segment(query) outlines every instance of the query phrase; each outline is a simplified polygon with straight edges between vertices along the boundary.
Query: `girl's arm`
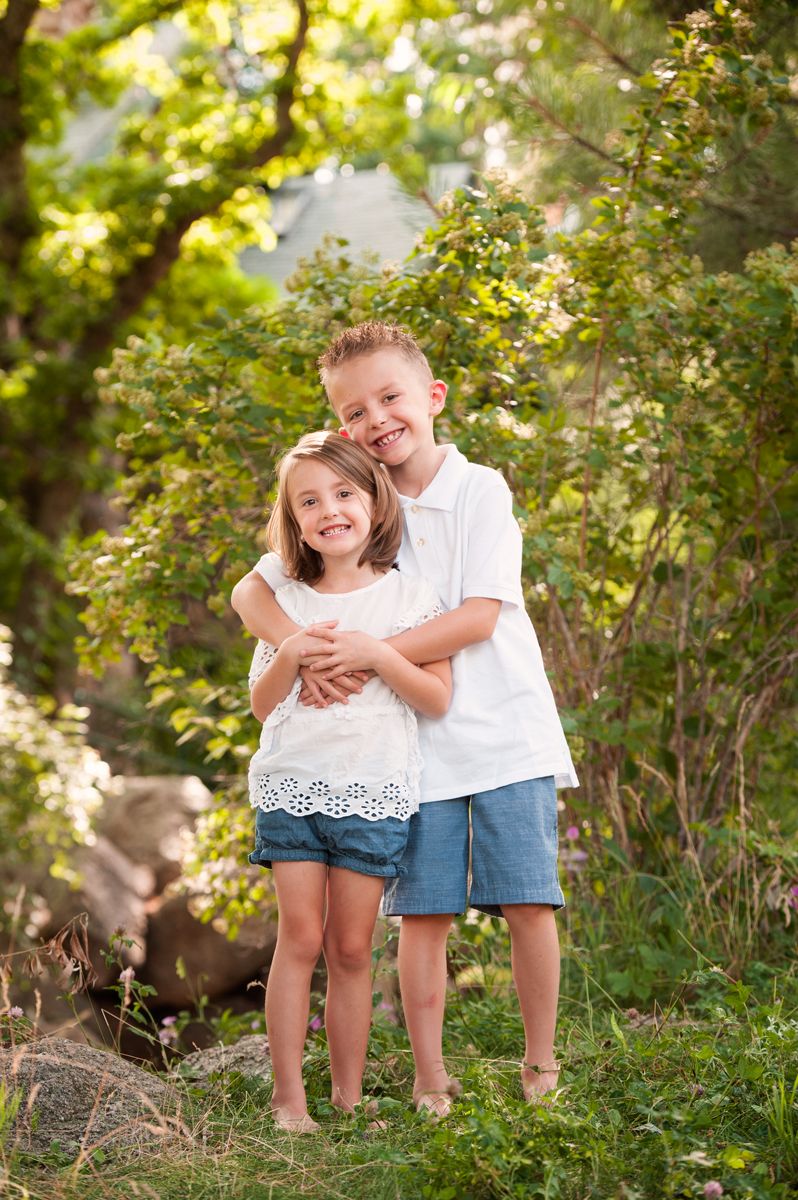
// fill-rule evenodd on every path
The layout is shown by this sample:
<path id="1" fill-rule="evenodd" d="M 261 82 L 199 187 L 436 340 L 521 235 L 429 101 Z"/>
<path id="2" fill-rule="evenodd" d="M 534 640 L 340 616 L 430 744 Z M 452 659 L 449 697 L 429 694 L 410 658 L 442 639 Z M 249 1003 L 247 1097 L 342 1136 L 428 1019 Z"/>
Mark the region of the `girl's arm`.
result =
<path id="1" fill-rule="evenodd" d="M 301 661 L 312 645 L 309 641 L 309 636 L 318 626 L 309 626 L 286 638 L 279 647 L 275 656 L 250 689 L 251 710 L 257 719 L 263 722 L 277 706 L 289 694 L 300 671 Z"/>
<path id="2" fill-rule="evenodd" d="M 452 688 L 451 665 L 447 658 L 416 666 L 386 642 L 358 631 L 348 631 L 346 637 L 349 648 L 365 669 L 373 670 L 400 698 L 424 716 L 434 718 L 443 716 L 448 709 L 451 700 Z"/>

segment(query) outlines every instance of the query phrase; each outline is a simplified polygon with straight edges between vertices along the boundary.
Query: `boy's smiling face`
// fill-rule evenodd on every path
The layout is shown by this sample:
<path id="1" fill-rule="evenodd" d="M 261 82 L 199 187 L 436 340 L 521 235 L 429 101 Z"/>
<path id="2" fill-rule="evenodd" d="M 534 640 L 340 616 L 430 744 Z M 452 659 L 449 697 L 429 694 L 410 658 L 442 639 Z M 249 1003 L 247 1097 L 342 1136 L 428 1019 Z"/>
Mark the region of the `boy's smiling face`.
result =
<path id="1" fill-rule="evenodd" d="M 411 361 L 398 349 L 387 347 L 346 360 L 329 373 L 326 388 L 331 403 L 347 434 L 373 457 L 389 469 L 410 465 L 415 457 L 420 463 L 436 453 L 432 419 L 443 409 L 447 386 L 426 372 L 421 364 Z"/>

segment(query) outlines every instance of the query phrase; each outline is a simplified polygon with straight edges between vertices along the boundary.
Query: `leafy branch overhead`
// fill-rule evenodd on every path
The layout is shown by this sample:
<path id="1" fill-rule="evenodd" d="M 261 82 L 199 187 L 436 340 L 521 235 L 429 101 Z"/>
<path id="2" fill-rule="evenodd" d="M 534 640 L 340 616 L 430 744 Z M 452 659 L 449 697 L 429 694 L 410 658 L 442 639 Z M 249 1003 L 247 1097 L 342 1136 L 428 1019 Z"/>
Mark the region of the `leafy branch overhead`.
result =
<path id="1" fill-rule="evenodd" d="M 331 138 L 344 154 L 379 134 L 387 146 L 400 142 L 407 120 L 400 88 L 383 97 L 369 86 L 369 64 L 380 65 L 398 32 L 403 6 L 384 6 L 369 15 L 358 5 L 339 5 L 334 16 L 301 0 L 258 6 L 128 2 L 101 9 L 85 25 L 66 30 L 44 5 L 11 0 L 0 18 L 0 43 L 5 79 L 0 98 L 0 474 L 9 503 L 0 510 L 0 609 L 28 633 L 18 646 L 19 661 L 44 668 L 50 656 L 47 638 L 58 634 L 55 613 L 64 536 L 93 523 L 92 492 L 107 487 L 114 470 L 102 446 L 122 416 L 100 405 L 91 373 L 132 330 L 155 326 L 182 340 L 197 317 L 215 319 L 220 303 L 235 311 L 273 294 L 269 284 L 247 282 L 236 267 L 237 251 L 256 240 L 271 246 L 269 193 L 287 176 L 310 171 L 327 157 Z M 340 52 L 355 27 L 359 33 L 358 56 Z"/>

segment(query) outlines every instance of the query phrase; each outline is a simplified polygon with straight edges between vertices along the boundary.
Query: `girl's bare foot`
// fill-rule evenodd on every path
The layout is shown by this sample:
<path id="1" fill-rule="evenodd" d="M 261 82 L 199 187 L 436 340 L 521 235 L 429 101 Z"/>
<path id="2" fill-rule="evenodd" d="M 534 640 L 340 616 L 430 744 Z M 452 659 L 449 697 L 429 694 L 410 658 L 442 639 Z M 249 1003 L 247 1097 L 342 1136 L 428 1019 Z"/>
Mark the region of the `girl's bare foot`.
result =
<path id="1" fill-rule="evenodd" d="M 272 1110 L 272 1116 L 276 1127 L 288 1133 L 303 1134 L 316 1133 L 320 1131 L 320 1125 L 312 1119 L 307 1112 L 297 1115 L 292 1113 L 286 1108 L 277 1107 Z"/>
<path id="2" fill-rule="evenodd" d="M 556 1098 L 560 1069 L 560 1062 L 554 1061 L 537 1065 L 524 1061 L 521 1065 L 521 1078 L 523 1093 L 526 1100 L 530 1102 L 549 1104 Z"/>

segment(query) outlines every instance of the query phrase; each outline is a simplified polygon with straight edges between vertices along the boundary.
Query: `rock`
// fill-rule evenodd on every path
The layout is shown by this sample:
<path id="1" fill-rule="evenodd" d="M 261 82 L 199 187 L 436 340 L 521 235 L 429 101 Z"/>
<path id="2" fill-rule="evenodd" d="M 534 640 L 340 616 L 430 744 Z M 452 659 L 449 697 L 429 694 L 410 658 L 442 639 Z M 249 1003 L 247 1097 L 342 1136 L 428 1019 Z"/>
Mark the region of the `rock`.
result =
<path id="1" fill-rule="evenodd" d="M 199 778 L 175 776 L 118 776 L 105 802 L 98 824 L 99 831 L 136 863 L 146 866 L 155 874 L 155 891 L 159 893 L 180 875 L 183 832 L 193 828 L 199 815 L 212 804 L 212 795 Z"/>
<path id="2" fill-rule="evenodd" d="M 106 966 L 102 951 L 107 950 L 116 931 L 120 930 L 135 943 L 131 946 L 118 948 L 123 964 L 138 968 L 144 961 L 147 924 L 147 901 L 152 896 L 155 884 L 153 873 L 148 867 L 135 863 L 107 838 L 100 836 L 94 845 L 78 847 L 73 853 L 72 864 L 80 879 L 78 889 L 72 889 L 62 880 L 48 876 L 41 889 L 50 910 L 50 917 L 40 930 L 42 938 L 52 938 L 71 918 L 84 911 L 89 914 L 88 933 L 89 955 L 98 977 L 97 987 L 105 987 L 119 976 L 119 965 Z"/>
<path id="3" fill-rule="evenodd" d="M 81 1148 L 88 1152 L 101 1145 L 108 1147 L 131 1146 L 167 1134 L 174 1126 L 168 1114 L 176 1108 L 176 1091 L 161 1079 L 112 1053 L 60 1039 L 45 1039 L 0 1050 L 0 1078 L 5 1086 L 7 1098 L 21 1091 L 22 1097 L 14 1127 L 14 1143 L 19 1149 L 35 1153 L 45 1153 L 56 1140 L 62 1149 L 74 1154 Z"/>
<path id="4" fill-rule="evenodd" d="M 262 978 L 271 959 L 276 939 L 276 926 L 265 916 L 259 941 L 255 941 L 251 927 L 247 942 L 231 942 L 211 924 L 203 924 L 191 914 L 187 896 L 179 895 L 168 898 L 151 915 L 147 935 L 147 962 L 136 978 L 156 989 L 158 998 L 152 1001 L 160 1008 L 192 1006 L 201 994 L 211 999 L 232 991 L 254 979 Z M 178 957 L 182 958 L 184 979 L 177 976 L 176 962 Z"/>
<path id="5" fill-rule="evenodd" d="M 233 1045 L 220 1045 L 197 1051 L 188 1055 L 181 1061 L 178 1071 L 180 1077 L 188 1078 L 196 1082 L 206 1082 L 213 1073 L 238 1072 L 244 1076 L 258 1079 L 270 1083 L 272 1078 L 271 1062 L 267 1038 L 262 1035 L 246 1035 Z"/>

